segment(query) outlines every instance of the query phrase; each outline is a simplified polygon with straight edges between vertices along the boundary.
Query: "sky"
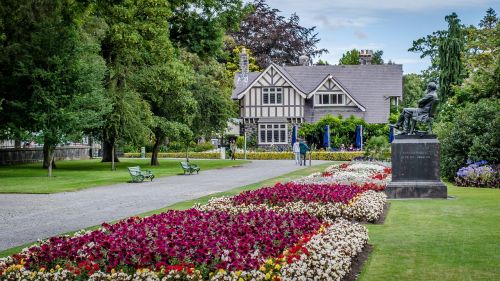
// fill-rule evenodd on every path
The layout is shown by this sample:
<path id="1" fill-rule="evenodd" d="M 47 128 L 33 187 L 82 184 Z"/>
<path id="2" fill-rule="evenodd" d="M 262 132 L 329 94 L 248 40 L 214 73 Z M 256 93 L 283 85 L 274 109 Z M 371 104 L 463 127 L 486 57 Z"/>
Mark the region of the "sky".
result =
<path id="1" fill-rule="evenodd" d="M 315 26 L 321 40 L 317 47 L 328 49 L 329 53 L 319 57 L 331 64 L 337 64 L 342 54 L 354 48 L 359 49 L 384 50 L 383 58 L 385 62 L 391 60 L 398 64 L 402 64 L 404 73 L 419 73 L 431 64 L 427 58 L 421 59 L 419 54 L 406 51 L 412 46 L 412 42 L 435 31 L 448 29 L 444 17 L 455 11 L 463 24 L 477 26 L 490 6 L 500 15 L 500 0 L 367 0 L 265 0 L 268 5 L 281 11 L 281 15 L 287 18 L 294 12 L 300 17 L 300 24 L 305 27 Z"/>

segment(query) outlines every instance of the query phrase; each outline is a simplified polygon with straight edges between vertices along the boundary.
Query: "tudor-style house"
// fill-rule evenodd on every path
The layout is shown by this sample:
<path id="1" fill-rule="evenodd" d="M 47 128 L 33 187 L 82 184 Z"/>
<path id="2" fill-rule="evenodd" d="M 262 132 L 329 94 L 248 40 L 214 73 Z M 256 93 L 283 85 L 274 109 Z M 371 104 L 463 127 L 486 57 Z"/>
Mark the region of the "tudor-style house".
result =
<path id="1" fill-rule="evenodd" d="M 318 66 L 307 65 L 308 58 L 301 58 L 302 65 L 294 66 L 280 66 L 272 63 L 262 72 L 248 72 L 246 54 L 243 54 L 240 60 L 241 71 L 235 76 L 235 87 L 232 98 L 239 101 L 240 107 L 241 128 L 248 136 L 253 134 L 257 136 L 257 142 L 259 146 L 277 145 L 289 145 L 290 131 L 294 124 L 299 125 L 304 122 L 315 122 L 325 115 L 348 117 L 352 115 L 362 118 L 368 123 L 387 123 L 390 111 L 390 103 L 402 98 L 402 65 L 392 64 L 376 65 L 366 64 L 362 65 Z"/>

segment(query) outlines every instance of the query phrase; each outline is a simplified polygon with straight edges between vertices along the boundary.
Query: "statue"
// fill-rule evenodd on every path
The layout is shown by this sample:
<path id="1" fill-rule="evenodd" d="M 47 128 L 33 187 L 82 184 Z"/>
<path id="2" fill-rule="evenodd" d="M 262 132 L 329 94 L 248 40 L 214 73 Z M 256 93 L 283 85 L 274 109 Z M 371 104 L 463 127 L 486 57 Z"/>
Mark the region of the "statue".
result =
<path id="1" fill-rule="evenodd" d="M 428 125 L 428 134 L 432 134 L 432 123 L 435 113 L 436 108 L 439 101 L 436 93 L 437 87 L 436 83 L 430 82 L 427 87 L 427 94 L 423 98 L 418 101 L 418 108 L 404 108 L 396 124 L 390 124 L 390 126 L 402 131 L 402 134 L 414 134 L 415 125 L 417 121 L 424 123 Z"/>

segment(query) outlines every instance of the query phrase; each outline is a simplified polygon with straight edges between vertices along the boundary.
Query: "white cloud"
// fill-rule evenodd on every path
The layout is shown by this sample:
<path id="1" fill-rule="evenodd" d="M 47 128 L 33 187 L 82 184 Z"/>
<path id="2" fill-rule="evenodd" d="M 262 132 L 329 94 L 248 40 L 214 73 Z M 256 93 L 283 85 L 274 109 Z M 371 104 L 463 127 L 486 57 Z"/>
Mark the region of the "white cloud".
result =
<path id="1" fill-rule="evenodd" d="M 348 28 L 352 27 L 357 28 L 361 28 L 371 24 L 379 21 L 379 19 L 374 17 L 338 17 L 333 15 L 319 14 L 315 18 L 315 26 L 322 27 L 331 29 Z M 303 19 L 308 20 L 307 17 Z"/>

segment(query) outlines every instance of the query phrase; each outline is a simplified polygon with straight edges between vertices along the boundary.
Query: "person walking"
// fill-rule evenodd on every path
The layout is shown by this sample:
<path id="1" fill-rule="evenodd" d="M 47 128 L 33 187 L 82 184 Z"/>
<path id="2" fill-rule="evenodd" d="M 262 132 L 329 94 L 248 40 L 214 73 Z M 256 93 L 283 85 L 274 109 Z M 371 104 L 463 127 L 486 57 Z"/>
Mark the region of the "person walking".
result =
<path id="1" fill-rule="evenodd" d="M 235 160 L 235 156 L 237 147 L 235 140 L 232 140 L 230 143 L 230 150 L 231 156 L 231 160 Z"/>
<path id="2" fill-rule="evenodd" d="M 303 160 L 304 166 L 306 166 L 306 155 L 309 150 L 310 152 L 310 148 L 307 145 L 302 139 L 299 144 L 300 148 L 300 155 Z M 300 163 L 301 167 L 302 165 L 302 161 L 301 159 Z"/>
<path id="3" fill-rule="evenodd" d="M 293 151 L 295 159 L 295 161 L 296 165 L 300 165 L 301 161 L 300 154 L 300 144 L 298 139 L 293 145 Z"/>

